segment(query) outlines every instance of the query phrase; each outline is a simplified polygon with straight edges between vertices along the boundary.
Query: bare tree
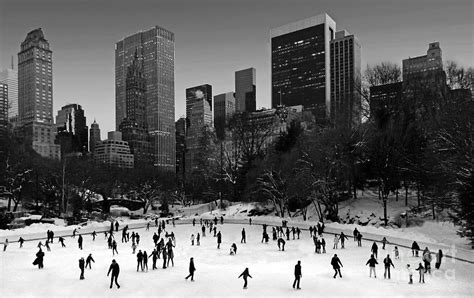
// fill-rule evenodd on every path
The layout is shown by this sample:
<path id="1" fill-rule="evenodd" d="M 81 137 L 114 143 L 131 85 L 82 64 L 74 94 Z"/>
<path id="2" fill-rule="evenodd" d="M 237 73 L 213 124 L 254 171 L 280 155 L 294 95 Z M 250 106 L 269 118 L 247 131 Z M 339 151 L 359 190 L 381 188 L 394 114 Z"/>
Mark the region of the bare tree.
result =
<path id="1" fill-rule="evenodd" d="M 466 69 L 464 67 L 460 66 L 454 61 L 448 60 L 445 64 L 445 69 L 447 82 L 448 86 L 452 89 L 470 89 L 472 85 L 474 78 L 474 68 L 470 67 Z"/>

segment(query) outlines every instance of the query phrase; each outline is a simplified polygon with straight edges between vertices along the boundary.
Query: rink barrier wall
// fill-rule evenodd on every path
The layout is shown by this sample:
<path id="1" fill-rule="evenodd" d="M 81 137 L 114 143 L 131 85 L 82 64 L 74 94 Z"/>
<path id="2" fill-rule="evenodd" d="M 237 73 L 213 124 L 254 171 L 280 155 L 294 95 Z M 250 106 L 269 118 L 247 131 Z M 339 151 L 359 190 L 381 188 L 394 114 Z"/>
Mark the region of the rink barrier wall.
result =
<path id="1" fill-rule="evenodd" d="M 109 231 L 111 227 L 97 227 L 95 230 L 86 226 L 84 229 L 78 229 L 76 236 L 81 235 L 90 235 L 95 231 L 97 234 L 96 238 L 103 236 L 103 233 Z M 175 224 L 178 225 L 192 224 L 193 219 L 196 219 L 196 225 L 200 225 L 200 219 L 212 221 L 214 217 L 199 217 L 195 217 L 175 220 Z M 268 227 L 277 226 L 281 226 L 281 222 L 279 223 L 272 221 L 252 218 L 252 225 L 257 225 L 262 226 L 266 224 Z M 303 223 L 288 223 L 288 227 L 298 227 L 303 231 L 309 231 L 309 226 L 315 226 L 317 222 L 311 222 Z M 224 224 L 229 224 L 250 225 L 248 219 L 224 218 Z M 26 241 L 40 241 L 46 239 L 46 237 L 36 236 L 40 233 L 33 233 L 35 234 L 30 234 L 33 238 L 27 236 L 27 234 L 21 236 Z M 332 235 L 338 235 L 345 230 L 325 227 L 323 234 Z M 139 223 L 127 223 L 129 230 L 146 228 L 146 222 L 141 222 Z M 72 231 L 54 231 L 54 238 L 65 237 L 72 237 Z M 442 255 L 444 257 L 471 264 L 474 264 L 474 261 L 469 260 L 446 254 Z M 406 248 L 411 250 L 411 246 L 389 241 L 386 243 L 400 247 Z M 375 239 L 371 237 L 363 237 L 361 240 L 381 243 L 381 239 Z M 440 246 L 436 244 L 419 242 L 420 247 L 427 246 Z M 172 225 L 172 218 L 161 218 L 160 221 L 167 220 L 170 222 L 165 225 Z M 156 228 L 152 219 L 150 222 L 150 229 Z M 349 239 L 353 239 L 352 233 L 346 235 Z M 18 241 L 9 241 L 9 246 L 13 243 L 18 243 Z M 118 232 L 113 232 L 118 233 L 123 230 L 123 226 L 121 225 Z M 218 225 L 220 225 L 220 220 L 218 217 Z M 0 242 L 3 246 L 5 242 Z M 86 229 L 91 231 L 84 232 Z M 5 239 L 11 236 L 6 236 Z M 334 231 L 328 231 L 328 229 L 332 230 Z M 44 235 L 47 232 L 43 232 Z M 404 239 L 398 238 L 400 240 Z"/>

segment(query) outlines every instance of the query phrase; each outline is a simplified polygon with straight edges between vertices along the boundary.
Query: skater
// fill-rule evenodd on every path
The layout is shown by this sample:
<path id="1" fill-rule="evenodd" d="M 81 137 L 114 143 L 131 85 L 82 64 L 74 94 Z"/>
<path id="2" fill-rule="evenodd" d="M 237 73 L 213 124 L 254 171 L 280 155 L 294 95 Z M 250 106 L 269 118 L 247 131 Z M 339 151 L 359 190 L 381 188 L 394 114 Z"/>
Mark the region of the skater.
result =
<path id="1" fill-rule="evenodd" d="M 345 248 L 344 243 L 345 245 L 345 240 L 348 240 L 348 237 L 342 232 L 341 231 L 340 238 L 339 236 L 341 243 L 341 249 L 344 249 Z"/>
<path id="2" fill-rule="evenodd" d="M 309 227 L 310 237 L 313 238 L 313 227 L 311 226 Z"/>
<path id="3" fill-rule="evenodd" d="M 429 247 L 426 247 L 423 253 L 423 258 L 422 258 L 424 263 L 425 273 L 427 273 L 431 274 L 431 264 L 432 258 L 431 253 L 428 248 Z"/>
<path id="4" fill-rule="evenodd" d="M 372 246 L 371 251 L 373 255 L 377 260 L 378 256 L 378 246 L 374 240 L 374 242 Z"/>
<path id="5" fill-rule="evenodd" d="M 95 264 L 95 261 L 92 256 L 92 254 L 91 255 L 90 253 L 86 259 L 85 267 L 87 268 L 88 266 L 90 270 L 91 268 L 91 262 L 94 262 Z"/>
<path id="6" fill-rule="evenodd" d="M 163 263 L 163 269 L 166 269 L 167 268 L 166 264 L 167 266 L 167 262 L 168 256 L 166 247 L 167 246 L 163 247 L 162 251 Z"/>
<path id="7" fill-rule="evenodd" d="M 220 222 L 222 226 L 223 225 L 224 219 L 222 215 L 220 218 Z"/>
<path id="8" fill-rule="evenodd" d="M 156 264 L 156 262 L 158 258 L 158 253 L 156 249 L 156 247 L 148 258 L 152 257 L 152 263 L 153 261 L 152 270 L 153 270 L 157 269 Z"/>
<path id="9" fill-rule="evenodd" d="M 94 230 L 91 235 L 92 235 L 93 239 L 94 242 L 97 234 L 95 230 Z"/>
<path id="10" fill-rule="evenodd" d="M 197 233 L 196 241 L 196 245 L 199 246 L 200 246 L 200 233 Z"/>
<path id="11" fill-rule="evenodd" d="M 120 285 L 119 285 L 117 280 L 120 272 L 120 268 L 118 263 L 113 259 L 108 271 L 107 275 L 108 277 L 111 271 L 112 273 L 110 285 L 110 287 L 111 289 L 114 281 L 117 286 L 117 288 L 120 288 Z"/>
<path id="12" fill-rule="evenodd" d="M 416 241 L 415 240 L 412 244 L 411 248 L 412 250 L 412 256 L 414 256 L 418 257 L 420 248 Z"/>
<path id="13" fill-rule="evenodd" d="M 112 246 L 113 256 L 116 252 L 118 255 L 117 244 L 117 243 L 114 239 L 112 242 Z"/>
<path id="14" fill-rule="evenodd" d="M 436 252 L 436 260 L 435 267 L 436 269 L 440 269 L 441 261 L 442 263 L 443 253 L 441 249 L 440 248 L 437 254 Z"/>
<path id="15" fill-rule="evenodd" d="M 218 220 L 216 216 L 214 219 L 214 225 L 217 225 Z"/>
<path id="16" fill-rule="evenodd" d="M 382 242 L 382 246 L 383 244 L 382 249 L 385 250 L 385 247 L 388 242 L 386 238 L 387 237 L 383 237 Z"/>
<path id="17" fill-rule="evenodd" d="M 357 237 L 358 247 L 361 247 L 362 246 L 362 242 L 360 241 L 362 241 L 362 237 L 363 237 L 361 233 L 359 232 L 358 231 Z"/>
<path id="18" fill-rule="evenodd" d="M 136 254 L 135 253 L 137 247 L 136 243 L 132 241 L 132 254 Z"/>
<path id="19" fill-rule="evenodd" d="M 220 249 L 220 245 L 222 241 L 222 238 L 220 230 L 217 235 L 217 248 Z"/>
<path id="20" fill-rule="evenodd" d="M 194 237 L 195 239 L 194 234 L 192 234 L 190 240 L 191 238 L 191 245 L 194 246 Z"/>
<path id="21" fill-rule="evenodd" d="M 213 233 L 214 235 L 212 236 L 216 237 L 216 234 L 217 230 L 215 225 L 213 229 Z"/>
<path id="22" fill-rule="evenodd" d="M 115 223 L 115 231 L 118 232 L 119 224 L 117 220 Z"/>
<path id="23" fill-rule="evenodd" d="M 370 270 L 369 277 L 371 277 L 373 271 L 374 274 L 375 279 L 376 277 L 375 265 L 378 264 L 378 263 L 373 254 L 372 254 L 370 258 L 367 262 L 366 265 L 369 265 Z"/>
<path id="24" fill-rule="evenodd" d="M 51 230 L 50 233 L 50 242 L 53 243 L 54 241 L 54 231 Z"/>
<path id="25" fill-rule="evenodd" d="M 395 259 L 399 259 L 400 258 L 399 255 L 399 251 L 397 246 L 395 246 L 394 251 Z"/>
<path id="26" fill-rule="evenodd" d="M 40 250 L 43 245 L 41 241 L 40 241 L 37 246 Z"/>
<path id="27" fill-rule="evenodd" d="M 49 244 L 49 240 L 46 240 L 45 244 L 45 248 L 46 247 L 48 252 L 51 251 Z"/>
<path id="28" fill-rule="evenodd" d="M 80 280 L 83 280 L 84 278 L 84 274 L 85 262 L 83 257 L 82 256 L 79 260 L 79 267 L 81 272 L 80 275 Z"/>
<path id="29" fill-rule="evenodd" d="M 339 236 L 336 234 L 334 237 L 334 242 L 333 249 L 337 249 L 338 247 L 339 240 Z"/>
<path id="30" fill-rule="evenodd" d="M 6 249 L 9 243 L 7 238 L 4 243 L 4 246 L 3 251 L 6 251 Z"/>
<path id="31" fill-rule="evenodd" d="M 142 267 L 147 270 L 145 271 L 148 271 L 148 256 L 146 251 L 143 252 Z"/>
<path id="32" fill-rule="evenodd" d="M 72 238 L 75 238 L 77 231 L 76 227 L 73 231 Z"/>
<path id="33" fill-rule="evenodd" d="M 169 239 L 166 245 L 166 247 L 168 251 L 168 259 L 167 264 L 168 268 L 169 266 L 170 260 L 174 268 L 174 256 L 173 247 L 176 247 L 173 244 L 171 239 Z"/>
<path id="34" fill-rule="evenodd" d="M 39 250 L 36 254 L 36 258 L 33 263 L 33 265 L 38 265 L 38 269 L 40 269 L 44 268 L 44 255 L 45 255 L 43 251 L 42 251 L 40 247 Z"/>
<path id="35" fill-rule="evenodd" d="M 292 227 L 292 231 L 291 229 L 293 240 L 295 240 L 295 237 L 296 231 L 295 227 Z"/>
<path id="36" fill-rule="evenodd" d="M 301 261 L 298 261 L 296 265 L 295 266 L 294 272 L 295 278 L 293 285 L 293 288 L 295 288 L 295 284 L 297 286 L 296 289 L 300 290 L 300 279 L 302 278 Z"/>
<path id="37" fill-rule="evenodd" d="M 296 228 L 297 237 L 298 241 L 300 239 L 301 229 L 300 231 L 299 227 Z"/>
<path id="38" fill-rule="evenodd" d="M 146 225 L 146 231 L 149 231 L 150 226 L 150 222 L 148 221 Z"/>
<path id="39" fill-rule="evenodd" d="M 391 277 L 390 272 L 390 267 L 391 265 L 394 269 L 394 265 L 389 255 L 387 255 L 387 257 L 383 260 L 384 266 L 384 279 L 387 278 L 387 274 L 388 275 L 388 279 L 392 278 Z"/>
<path id="40" fill-rule="evenodd" d="M 339 272 L 340 279 L 342 277 L 341 273 L 340 268 L 343 267 L 343 266 L 340 260 L 337 255 L 336 253 L 331 260 L 331 265 L 332 265 L 335 272 L 334 277 L 333 275 L 334 280 Z"/>
<path id="41" fill-rule="evenodd" d="M 317 236 L 315 236 L 314 235 L 313 240 L 315 247 L 315 253 L 318 253 L 319 255 L 321 247 L 321 243 Z"/>
<path id="42" fill-rule="evenodd" d="M 140 236 L 137 232 L 135 235 L 137 245 L 139 245 L 140 237 Z"/>
<path id="43" fill-rule="evenodd" d="M 423 263 L 419 263 L 419 265 L 417 269 L 415 270 L 419 271 L 419 283 L 425 283 L 424 278 L 425 269 L 422 264 Z"/>
<path id="44" fill-rule="evenodd" d="M 193 257 L 190 258 L 189 271 L 189 275 L 184 279 L 186 280 L 190 277 L 191 277 L 191 281 L 195 281 L 193 280 L 194 276 L 194 273 L 196 270 L 193 259 Z"/>
<path id="45" fill-rule="evenodd" d="M 137 272 L 139 271 L 139 267 L 141 267 L 142 272 L 143 270 L 143 254 L 141 250 L 139 250 L 139 251 L 136 256 L 137 256 Z"/>
<path id="46" fill-rule="evenodd" d="M 61 243 L 62 247 L 66 247 L 65 243 L 64 245 L 64 240 L 66 240 L 62 237 L 60 237 L 59 236 L 58 241 Z"/>
<path id="47" fill-rule="evenodd" d="M 246 235 L 245 228 L 243 228 L 241 234 L 242 238 L 241 236 L 241 243 L 246 243 Z"/>
<path id="48" fill-rule="evenodd" d="M 155 245 L 155 247 L 159 239 L 159 236 L 155 233 L 157 232 L 155 232 L 152 238 Z"/>
<path id="49" fill-rule="evenodd" d="M 78 245 L 79 249 L 83 250 L 81 249 L 83 249 L 82 245 L 83 243 L 83 239 L 82 235 L 79 235 L 78 240 Z"/>
<path id="50" fill-rule="evenodd" d="M 201 229 L 202 233 L 202 236 L 205 237 L 205 226 L 203 225 Z"/>
<path id="51" fill-rule="evenodd" d="M 284 239 L 280 237 L 277 242 L 277 244 L 280 251 L 280 247 L 282 252 L 283 250 L 284 252 L 285 244 L 286 243 Z"/>
<path id="52" fill-rule="evenodd" d="M 325 250 L 326 243 L 324 237 L 321 236 L 321 240 L 320 241 L 322 249 L 322 253 L 326 253 L 326 248 Z"/>
<path id="53" fill-rule="evenodd" d="M 252 218 L 249 218 L 249 225 L 252 225 Z"/>
<path id="54" fill-rule="evenodd" d="M 290 240 L 289 235 L 290 235 L 290 231 L 288 227 L 286 229 L 286 235 L 288 242 Z"/>
<path id="55" fill-rule="evenodd" d="M 231 255 L 236 255 L 237 251 L 237 247 L 235 243 L 234 242 L 231 246 Z"/>
<path id="56" fill-rule="evenodd" d="M 127 240 L 127 229 L 123 229 L 122 232 L 122 237 L 121 242 L 123 243 L 125 242 L 126 244 Z"/>
<path id="57" fill-rule="evenodd" d="M 411 267 L 410 268 L 410 264 L 407 264 L 407 271 L 409 276 L 409 280 L 408 284 L 413 284 L 413 271 Z"/>
<path id="58" fill-rule="evenodd" d="M 24 240 L 21 236 L 18 241 L 20 245 L 20 248 L 24 247 L 23 246 Z"/>
<path id="59" fill-rule="evenodd" d="M 249 274 L 249 270 L 247 267 L 239 276 L 238 278 L 243 277 L 244 280 L 244 284 L 243 289 L 247 289 L 247 279 L 248 277 L 252 278 L 253 277 Z"/>
<path id="60" fill-rule="evenodd" d="M 194 228 L 194 225 L 195 227 L 196 222 L 195 218 L 194 217 L 192 223 Z"/>

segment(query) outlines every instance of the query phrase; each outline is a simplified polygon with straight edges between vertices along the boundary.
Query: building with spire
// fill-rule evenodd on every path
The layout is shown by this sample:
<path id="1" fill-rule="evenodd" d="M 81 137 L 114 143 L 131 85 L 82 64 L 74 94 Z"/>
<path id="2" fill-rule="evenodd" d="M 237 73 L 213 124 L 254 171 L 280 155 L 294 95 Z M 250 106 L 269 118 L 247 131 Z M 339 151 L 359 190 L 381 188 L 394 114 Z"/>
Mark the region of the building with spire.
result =
<path id="1" fill-rule="evenodd" d="M 8 129 L 8 107 L 9 103 L 8 96 L 8 85 L 0 82 L 0 139 L 2 139 L 6 137 Z"/>
<path id="2" fill-rule="evenodd" d="M 18 54 L 18 92 L 19 122 L 25 142 L 30 145 L 38 153 L 44 157 L 60 159 L 60 146 L 54 144 L 55 134 L 53 123 L 53 116 L 52 53 L 49 43 L 45 38 L 42 29 L 38 28 L 28 33 L 25 39 L 21 44 L 21 48 Z"/>
<path id="3" fill-rule="evenodd" d="M 91 124 L 89 142 L 89 152 L 90 150 L 91 154 L 94 154 L 95 148 L 97 144 L 101 142 L 101 134 L 99 126 L 99 125 L 94 118 L 94 122 Z"/>
<path id="4" fill-rule="evenodd" d="M 135 160 L 135 166 L 139 165 L 142 163 L 153 165 L 153 159 L 152 148 L 148 131 L 146 104 L 146 78 L 144 77 L 142 60 L 138 56 L 137 51 L 135 51 L 134 58 L 127 70 L 126 81 L 126 115 L 119 127 L 120 132 L 122 132 L 122 137 L 124 141 L 128 142 L 131 152 L 134 156 Z"/>

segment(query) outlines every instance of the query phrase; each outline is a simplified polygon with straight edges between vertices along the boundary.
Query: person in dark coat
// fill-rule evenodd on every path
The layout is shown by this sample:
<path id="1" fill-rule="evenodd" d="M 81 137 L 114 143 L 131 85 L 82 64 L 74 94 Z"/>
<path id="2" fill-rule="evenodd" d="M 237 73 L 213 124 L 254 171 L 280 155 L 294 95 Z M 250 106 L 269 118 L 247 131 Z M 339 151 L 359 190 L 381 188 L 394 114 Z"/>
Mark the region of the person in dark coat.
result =
<path id="1" fill-rule="evenodd" d="M 238 277 L 238 278 L 243 277 L 244 281 L 244 284 L 243 289 L 247 289 L 247 279 L 248 277 L 252 278 L 253 277 L 249 274 L 249 270 L 247 267 Z"/>
<path id="2" fill-rule="evenodd" d="M 110 285 L 110 287 L 111 289 L 114 281 L 117 286 L 117 288 L 120 288 L 120 285 L 119 285 L 117 280 L 120 272 L 120 268 L 118 264 L 119 263 L 116 263 L 115 259 L 113 259 L 108 271 L 107 275 L 108 277 L 111 271 L 112 273 Z"/>
<path id="3" fill-rule="evenodd" d="M 370 258 L 367 262 L 366 265 L 369 265 L 370 270 L 369 277 L 371 277 L 373 271 L 374 274 L 375 279 L 376 277 L 375 265 L 378 264 L 378 263 L 373 254 L 372 254 Z"/>
<path id="4" fill-rule="evenodd" d="M 79 249 L 83 250 L 81 249 L 83 249 L 82 243 L 83 245 L 83 239 L 82 235 L 79 235 L 78 240 L 78 245 Z"/>
<path id="5" fill-rule="evenodd" d="M 340 238 L 339 236 L 341 243 L 341 248 L 344 249 L 345 245 L 344 247 L 345 240 L 348 240 L 348 237 L 342 232 L 341 231 Z"/>
<path id="6" fill-rule="evenodd" d="M 156 264 L 156 262 L 158 258 L 158 253 L 156 248 L 155 248 L 148 258 L 152 257 L 152 270 L 153 270 L 157 269 Z"/>
<path id="7" fill-rule="evenodd" d="M 24 247 L 23 246 L 24 240 L 21 236 L 18 241 L 20 245 L 20 248 Z"/>
<path id="8" fill-rule="evenodd" d="M 193 228 L 195 226 L 196 222 L 196 220 L 194 219 L 192 220 Z"/>
<path id="9" fill-rule="evenodd" d="M 438 269 L 439 269 L 442 261 L 443 255 L 443 253 L 441 249 L 439 249 L 438 253 L 436 255 L 436 259 L 435 268 Z"/>
<path id="10" fill-rule="evenodd" d="M 220 230 L 217 234 L 217 248 L 220 249 L 220 245 L 222 242 L 222 238 Z"/>
<path id="11" fill-rule="evenodd" d="M 174 268 L 174 254 L 173 247 L 175 247 L 175 246 L 170 238 L 166 245 L 167 251 L 167 255 L 168 259 L 167 264 L 168 268 L 169 266 L 170 260 Z M 199 236 L 199 233 L 198 234 Z"/>
<path id="12" fill-rule="evenodd" d="M 374 240 L 374 242 L 372 246 L 371 251 L 374 257 L 377 259 L 378 255 L 378 246 Z"/>
<path id="13" fill-rule="evenodd" d="M 196 245 L 199 246 L 200 246 L 200 233 L 197 233 L 196 240 Z"/>
<path id="14" fill-rule="evenodd" d="M 311 226 L 309 228 L 310 236 L 312 239 L 313 235 L 313 227 Z"/>
<path id="15" fill-rule="evenodd" d="M 147 270 L 145 271 L 148 271 L 148 256 L 146 251 L 143 252 L 142 267 Z"/>
<path id="16" fill-rule="evenodd" d="M 96 231 L 93 231 L 91 235 L 92 235 L 93 239 L 94 242 L 97 234 Z"/>
<path id="17" fill-rule="evenodd" d="M 63 237 L 59 237 L 58 239 L 62 246 L 62 247 L 66 247 L 66 245 L 64 243 L 64 238 Z"/>
<path id="18" fill-rule="evenodd" d="M 418 257 L 420 248 L 416 241 L 415 240 L 412 244 L 411 248 L 412 250 L 412 256 L 414 256 Z"/>
<path id="19" fill-rule="evenodd" d="M 166 264 L 167 266 L 168 253 L 165 245 L 162 250 L 163 263 L 163 267 L 161 268 L 165 269 L 167 268 Z"/>
<path id="20" fill-rule="evenodd" d="M 243 227 L 241 234 L 242 235 L 241 239 L 241 243 L 246 243 L 246 233 L 244 228 Z"/>
<path id="21" fill-rule="evenodd" d="M 237 247 L 235 243 L 234 242 L 231 246 L 231 252 L 232 250 L 234 255 L 237 254 Z"/>
<path id="22" fill-rule="evenodd" d="M 115 231 L 118 232 L 119 224 L 117 220 L 115 223 Z"/>
<path id="23" fill-rule="evenodd" d="M 280 237 L 277 242 L 277 244 L 280 251 L 280 247 L 283 252 L 285 247 L 285 243 L 286 243 L 284 239 Z"/>
<path id="24" fill-rule="evenodd" d="M 385 270 L 384 273 L 384 278 L 387 278 L 387 274 L 388 275 L 388 279 L 392 278 L 391 277 L 390 272 L 390 267 L 391 265 L 394 269 L 394 265 L 389 255 L 387 255 L 387 256 L 383 261 Z"/>
<path id="25" fill-rule="evenodd" d="M 300 238 L 301 231 L 298 226 L 296 229 L 297 237 L 297 239 L 301 239 Z"/>
<path id="26" fill-rule="evenodd" d="M 112 246 L 113 256 L 116 252 L 118 255 L 117 244 L 115 240 L 114 239 L 112 242 Z"/>
<path id="27" fill-rule="evenodd" d="M 214 219 L 214 225 L 217 225 L 218 220 L 216 216 Z"/>
<path id="28" fill-rule="evenodd" d="M 359 233 L 359 232 L 356 227 L 353 232 L 354 241 L 357 241 L 357 237 Z"/>
<path id="29" fill-rule="evenodd" d="M 137 271 L 138 273 L 140 266 L 142 271 L 143 271 L 143 254 L 141 250 L 140 249 L 136 256 L 137 258 Z"/>
<path id="30" fill-rule="evenodd" d="M 190 258 L 189 271 L 189 275 L 184 279 L 186 280 L 190 277 L 191 277 L 191 281 L 195 281 L 193 280 L 194 276 L 194 273 L 196 270 L 194 263 L 194 261 L 192 257 Z"/>
<path id="31" fill-rule="evenodd" d="M 296 231 L 295 227 L 292 227 L 291 232 L 292 232 L 293 240 L 295 240 L 295 237 Z"/>
<path id="32" fill-rule="evenodd" d="M 358 231 L 357 238 L 357 242 L 359 247 L 363 246 L 362 245 L 362 237 L 363 237 L 361 233 L 359 232 Z"/>
<path id="33" fill-rule="evenodd" d="M 286 234 L 287 240 L 290 240 L 289 235 L 290 235 L 290 231 L 288 227 L 286 229 Z"/>
<path id="34" fill-rule="evenodd" d="M 72 238 L 75 238 L 77 231 L 76 227 L 73 231 Z"/>
<path id="35" fill-rule="evenodd" d="M 53 243 L 54 243 L 54 231 L 51 230 L 50 233 L 50 242 Z"/>
<path id="36" fill-rule="evenodd" d="M 298 290 L 299 288 L 300 290 L 300 280 L 302 276 L 301 264 L 301 260 L 300 262 L 299 260 L 295 266 L 294 272 L 295 278 L 293 285 L 293 287 L 294 289 L 296 284 Z"/>
<path id="37" fill-rule="evenodd" d="M 89 269 L 91 269 L 91 262 L 94 262 L 95 264 L 95 261 L 90 253 L 89 255 L 86 259 L 85 267 L 87 268 L 89 265 Z"/>
<path id="38" fill-rule="evenodd" d="M 383 237 L 382 242 L 383 246 L 382 247 L 383 250 L 385 250 L 385 247 L 388 242 L 386 238 L 387 237 Z"/>
<path id="39" fill-rule="evenodd" d="M 340 260 L 337 255 L 336 253 L 331 260 L 331 265 L 332 265 L 335 272 L 333 278 L 337 278 L 336 277 L 338 273 L 341 279 L 342 277 L 341 273 L 340 268 L 343 267 L 343 266 Z"/>
<path id="40" fill-rule="evenodd" d="M 40 248 L 38 252 L 36 254 L 36 258 L 33 263 L 33 265 L 38 265 L 38 269 L 40 269 L 44 268 L 44 253 Z"/>
<path id="41" fill-rule="evenodd" d="M 415 270 L 419 271 L 419 283 L 425 283 L 424 278 L 425 269 L 422 264 L 423 263 L 419 263 L 419 267 Z"/>
<path id="42" fill-rule="evenodd" d="M 326 248 L 325 250 L 326 243 L 324 237 L 321 237 L 321 241 L 322 253 L 326 253 Z"/>
<path id="43" fill-rule="evenodd" d="M 79 267 L 81 272 L 80 275 L 80 280 L 83 280 L 84 278 L 84 272 L 85 266 L 85 262 L 83 257 L 82 256 L 79 260 Z"/>

